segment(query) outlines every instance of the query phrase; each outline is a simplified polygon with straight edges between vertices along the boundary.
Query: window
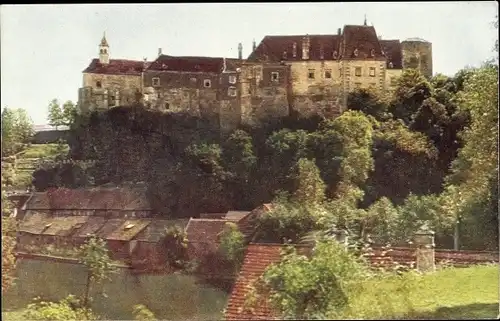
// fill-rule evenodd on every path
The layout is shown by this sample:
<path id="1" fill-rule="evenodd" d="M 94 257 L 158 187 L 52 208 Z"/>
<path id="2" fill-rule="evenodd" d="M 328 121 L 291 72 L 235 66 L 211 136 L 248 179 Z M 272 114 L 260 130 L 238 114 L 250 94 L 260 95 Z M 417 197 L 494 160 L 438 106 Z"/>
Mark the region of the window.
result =
<path id="1" fill-rule="evenodd" d="M 308 78 L 310 79 L 314 79 L 315 77 L 315 71 L 314 69 L 310 69 L 308 73 Z"/>
<path id="2" fill-rule="evenodd" d="M 154 78 L 152 78 L 152 85 L 155 86 L 160 86 L 160 78 L 156 77 Z"/>
<path id="3" fill-rule="evenodd" d="M 355 76 L 357 77 L 361 77 L 362 73 L 362 68 L 360 67 L 355 67 Z"/>
<path id="4" fill-rule="evenodd" d="M 101 81 L 97 81 L 96 83 L 96 87 L 98 88 L 102 88 L 102 84 Z"/>
<path id="5" fill-rule="evenodd" d="M 329 79 L 332 78 L 331 74 L 331 70 L 325 70 L 325 78 Z"/>
<path id="6" fill-rule="evenodd" d="M 274 82 L 278 82 L 279 80 L 279 73 L 277 72 L 272 72 L 271 75 L 271 80 Z"/>
<path id="7" fill-rule="evenodd" d="M 361 89 L 361 83 L 357 82 L 356 84 L 355 82 L 355 88 L 359 89 L 360 87 Z"/>
<path id="8" fill-rule="evenodd" d="M 229 78 L 229 83 L 231 84 L 235 84 L 237 79 L 236 76 L 232 75 L 230 75 Z"/>
<path id="9" fill-rule="evenodd" d="M 115 96 L 110 96 L 109 99 L 109 106 L 112 107 L 110 106 L 115 106 Z"/>
<path id="10" fill-rule="evenodd" d="M 374 67 L 370 67 L 369 74 L 371 77 L 375 77 L 376 72 L 375 71 L 376 68 Z"/>
<path id="11" fill-rule="evenodd" d="M 170 109 L 170 106 L 168 102 L 167 101 L 164 105 L 165 109 L 168 110 Z"/>
<path id="12" fill-rule="evenodd" d="M 211 86 L 211 81 L 209 79 L 205 79 L 204 82 L 204 87 L 206 88 L 210 88 Z"/>
<path id="13" fill-rule="evenodd" d="M 235 87 L 229 87 L 228 90 L 228 96 L 234 97 L 237 96 L 237 91 Z"/>

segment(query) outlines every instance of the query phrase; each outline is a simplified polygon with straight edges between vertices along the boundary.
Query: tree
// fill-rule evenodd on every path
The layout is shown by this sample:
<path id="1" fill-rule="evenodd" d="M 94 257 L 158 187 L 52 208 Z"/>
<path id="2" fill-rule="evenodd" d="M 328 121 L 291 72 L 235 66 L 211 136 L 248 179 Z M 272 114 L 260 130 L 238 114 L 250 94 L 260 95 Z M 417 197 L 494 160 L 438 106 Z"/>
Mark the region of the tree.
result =
<path id="1" fill-rule="evenodd" d="M 220 244 L 219 248 L 223 255 L 226 259 L 234 264 L 235 270 L 238 270 L 243 262 L 245 247 L 245 243 L 244 236 L 239 230 L 236 224 L 231 222 L 227 222 L 225 227 L 221 233 L 220 238 Z"/>
<path id="2" fill-rule="evenodd" d="M 284 251 L 281 262 L 269 266 L 247 297 L 247 307 L 257 303 L 260 296 L 266 295 L 274 308 L 279 311 L 284 319 L 323 319 L 336 315 L 340 315 L 360 288 L 360 280 L 367 271 L 364 265 L 341 245 L 331 240 L 320 240 L 316 244 L 309 258 L 303 255 L 299 255 L 294 248 L 288 248 Z"/>
<path id="3" fill-rule="evenodd" d="M 48 120 L 50 125 L 56 127 L 56 130 L 60 126 L 71 126 L 75 121 L 77 113 L 77 109 L 75 104 L 68 100 L 61 106 L 57 99 L 53 99 L 50 103 L 48 107 Z"/>
<path id="4" fill-rule="evenodd" d="M 382 121 L 392 117 L 388 112 L 388 103 L 384 101 L 379 97 L 372 91 L 368 89 L 358 89 L 350 93 L 349 93 L 347 101 L 347 109 L 351 110 L 360 111 L 366 115 L 370 115 L 374 117 L 378 120 Z"/>
<path id="5" fill-rule="evenodd" d="M 146 306 L 142 304 L 138 304 L 133 307 L 133 310 L 134 320 L 141 321 L 153 321 L 157 320 L 155 316 Z"/>
<path id="6" fill-rule="evenodd" d="M 16 109 L 11 109 L 7 107 L 2 110 L 2 121 L 1 119 L 2 127 L 1 129 L 2 133 L 2 157 L 12 155 L 20 151 L 28 143 L 34 132 L 33 127 L 33 122 L 25 110 L 20 108 Z"/>
<path id="7" fill-rule="evenodd" d="M 325 198 L 325 185 L 321 178 L 319 170 L 314 160 L 309 160 L 305 158 L 300 158 L 293 170 L 294 171 L 293 175 L 296 183 L 296 188 L 293 195 L 293 200 L 298 203 L 305 204 L 321 204 Z"/>
<path id="8" fill-rule="evenodd" d="M 16 229 L 16 223 L 14 219 L 2 216 L 2 284 L 2 294 L 4 294 L 12 285 L 15 279 L 16 258 L 14 254 L 14 250 L 16 245 L 16 235 L 15 237 Z M 2 192 L 2 215 L 4 215 L 4 208 L 3 189 Z"/>
<path id="9" fill-rule="evenodd" d="M 80 301 L 72 295 L 70 295 L 59 302 L 48 302 L 36 300 L 35 302 L 28 305 L 23 313 L 23 317 L 27 320 L 48 321 L 57 321 L 80 320 L 100 320 L 91 310 L 80 306 Z"/>
<path id="10" fill-rule="evenodd" d="M 109 256 L 105 240 L 93 236 L 87 240 L 85 244 L 80 247 L 80 262 L 87 268 L 87 279 L 84 296 L 83 305 L 86 309 L 90 307 L 90 290 L 92 285 L 100 283 L 109 278 L 110 273 L 114 271 L 114 267 L 112 265 L 112 261 Z"/>

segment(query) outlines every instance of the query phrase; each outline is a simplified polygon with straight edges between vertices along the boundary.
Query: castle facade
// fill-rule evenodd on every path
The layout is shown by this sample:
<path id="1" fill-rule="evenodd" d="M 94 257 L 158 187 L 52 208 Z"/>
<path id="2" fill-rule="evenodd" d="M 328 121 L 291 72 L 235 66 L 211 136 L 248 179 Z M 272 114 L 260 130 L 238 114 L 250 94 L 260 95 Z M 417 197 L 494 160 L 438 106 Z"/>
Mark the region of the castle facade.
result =
<path id="1" fill-rule="evenodd" d="M 382 94 L 389 92 L 394 88 L 397 79 L 405 68 L 418 69 L 426 77 L 432 77 L 432 44 L 422 39 L 414 38 L 403 41 L 395 40 L 383 40 L 378 37 L 373 26 L 368 26 L 364 25 L 347 25 L 332 35 L 266 36 L 258 45 L 254 42 L 251 54 L 244 60 L 242 56 L 242 44 L 238 45 L 238 58 L 180 57 L 165 55 L 159 50 L 157 59 L 149 62 L 119 59 L 110 59 L 109 45 L 104 35 L 99 46 L 99 58 L 93 59 L 90 64 L 83 72 L 83 86 L 79 90 L 79 107 L 81 112 L 104 110 L 117 106 L 129 105 L 140 102 L 147 108 L 167 113 L 184 112 L 192 115 L 217 119 L 222 131 L 230 131 L 240 124 L 255 125 L 274 117 L 281 117 L 293 114 L 302 117 L 317 115 L 330 118 L 340 115 L 345 108 L 348 93 L 357 88 L 370 88 Z"/>

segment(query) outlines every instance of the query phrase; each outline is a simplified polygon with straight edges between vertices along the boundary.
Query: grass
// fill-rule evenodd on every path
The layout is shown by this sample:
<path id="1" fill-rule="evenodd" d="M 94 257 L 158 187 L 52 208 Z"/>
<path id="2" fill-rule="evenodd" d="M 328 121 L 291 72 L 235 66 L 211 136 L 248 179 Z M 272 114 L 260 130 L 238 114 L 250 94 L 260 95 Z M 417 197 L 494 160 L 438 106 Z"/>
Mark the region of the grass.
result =
<path id="1" fill-rule="evenodd" d="M 431 274 L 423 275 L 418 275 L 414 273 L 407 273 L 403 277 L 391 276 L 368 281 L 362 291 L 354 300 L 350 315 L 351 318 L 374 319 L 431 319 L 435 320 L 444 319 L 494 319 L 499 313 L 499 275 L 498 266 L 488 265 L 464 268 L 449 268 L 437 271 Z"/>
<path id="2" fill-rule="evenodd" d="M 32 144 L 19 154 L 18 158 L 24 159 L 35 158 L 47 158 L 52 159 L 61 153 L 60 149 L 59 144 Z M 68 145 L 64 144 L 63 153 L 67 153 L 69 149 Z"/>

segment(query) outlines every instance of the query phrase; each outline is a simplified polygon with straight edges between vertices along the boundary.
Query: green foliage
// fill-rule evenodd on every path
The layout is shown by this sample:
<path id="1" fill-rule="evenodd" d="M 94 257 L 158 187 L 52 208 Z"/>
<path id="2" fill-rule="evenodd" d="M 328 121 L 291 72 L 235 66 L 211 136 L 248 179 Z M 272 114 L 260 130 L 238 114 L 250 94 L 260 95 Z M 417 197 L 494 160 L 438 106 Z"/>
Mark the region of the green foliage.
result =
<path id="1" fill-rule="evenodd" d="M 261 278 L 256 292 L 257 296 L 268 293 L 270 302 L 282 315 L 286 319 L 323 319 L 330 313 L 341 313 L 360 290 L 359 281 L 367 272 L 365 267 L 341 245 L 334 241 L 319 241 L 316 245 L 310 258 L 296 253 L 294 248 L 287 249 L 280 263 L 274 264 L 268 267 Z"/>
<path id="2" fill-rule="evenodd" d="M 16 245 L 16 222 L 14 218 L 4 217 L 8 207 L 8 201 L 4 199 L 4 191 L 2 188 L 2 227 L 1 225 L 2 233 L 2 295 L 11 287 L 15 280 L 16 257 L 14 256 L 14 252 Z"/>
<path id="3" fill-rule="evenodd" d="M 70 294 L 67 298 L 63 299 L 59 302 L 48 302 L 36 300 L 34 303 L 28 305 L 22 316 L 27 320 L 50 321 L 86 320 L 100 320 L 92 311 L 81 306 L 80 301 Z"/>
<path id="4" fill-rule="evenodd" d="M 236 224 L 231 222 L 227 222 L 222 232 L 221 231 L 219 242 L 220 242 L 219 249 L 225 258 L 234 264 L 235 269 L 238 270 L 243 262 L 245 251 L 245 243 L 244 236 L 239 230 Z"/>
<path id="5" fill-rule="evenodd" d="M 110 279 L 110 274 L 115 271 L 115 267 L 112 265 L 112 261 L 108 254 L 109 252 L 106 246 L 106 241 L 102 239 L 92 236 L 87 240 L 85 244 L 80 247 L 80 262 L 87 268 L 87 278 L 86 289 L 84 299 L 84 306 L 88 308 L 89 306 L 89 296 L 91 284 L 97 284 Z"/>
<path id="6" fill-rule="evenodd" d="M 309 160 L 301 157 L 294 168 L 293 176 L 296 183 L 296 188 L 293 195 L 293 201 L 303 204 L 319 204 L 323 202 L 325 198 L 325 185 L 321 178 L 319 170 L 315 163 L 315 160 Z"/>
<path id="7" fill-rule="evenodd" d="M 50 103 L 48 107 L 48 120 L 50 125 L 56 127 L 64 125 L 67 126 L 71 126 L 75 121 L 77 110 L 76 104 L 70 101 L 67 101 L 61 106 L 57 99 L 53 99 Z"/>
<path id="8" fill-rule="evenodd" d="M 184 229 L 176 225 L 167 228 L 165 232 L 165 244 L 167 256 L 167 260 L 170 265 L 176 268 L 182 269 L 186 267 L 188 263 L 187 258 L 187 250 L 188 242 L 187 235 Z"/>
<path id="9" fill-rule="evenodd" d="M 133 310 L 134 320 L 141 321 L 152 321 L 157 320 L 155 316 L 146 306 L 142 304 L 138 304 L 133 307 Z"/>
<path id="10" fill-rule="evenodd" d="M 396 240 L 397 232 L 399 229 L 399 214 L 397 210 L 389 199 L 385 197 L 382 197 L 370 206 L 367 210 L 367 214 L 363 225 L 366 232 L 368 232 L 375 243 L 382 244 L 387 244 Z"/>
<path id="11" fill-rule="evenodd" d="M 377 94 L 370 90 L 366 89 L 357 89 L 349 94 L 347 100 L 347 109 L 351 110 L 360 111 L 367 115 L 373 116 L 376 120 L 382 121 L 386 120 L 392 117 L 388 112 L 388 103 L 382 100 Z"/>
<path id="12" fill-rule="evenodd" d="M 34 133 L 33 126 L 33 122 L 25 110 L 21 108 L 13 109 L 6 107 L 2 111 L 1 129 L 2 133 L 2 157 L 12 155 L 22 150 L 30 140 Z"/>
<path id="13" fill-rule="evenodd" d="M 223 152 L 229 171 L 235 174 L 240 178 L 247 182 L 249 176 L 257 161 L 253 147 L 252 137 L 246 132 L 242 130 L 235 130 L 230 136 L 225 143 L 223 150 Z"/>

